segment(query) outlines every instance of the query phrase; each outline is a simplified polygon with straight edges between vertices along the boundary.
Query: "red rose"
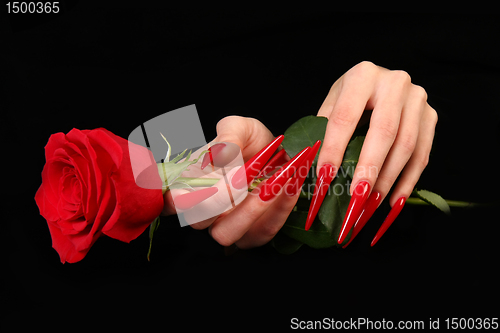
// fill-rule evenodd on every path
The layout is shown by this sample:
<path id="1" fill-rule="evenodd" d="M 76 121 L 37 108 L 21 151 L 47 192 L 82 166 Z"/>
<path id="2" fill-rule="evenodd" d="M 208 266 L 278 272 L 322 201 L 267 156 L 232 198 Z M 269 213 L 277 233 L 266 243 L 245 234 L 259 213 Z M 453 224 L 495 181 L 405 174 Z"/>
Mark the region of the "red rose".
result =
<path id="1" fill-rule="evenodd" d="M 54 249 L 58 252 L 62 263 L 67 262 L 73 263 L 83 259 L 99 236 L 103 234 L 127 243 L 138 237 L 161 212 L 164 204 L 161 187 L 161 180 L 155 167 L 145 169 L 146 179 L 154 182 L 154 186 L 144 186 L 154 189 L 148 189 L 138 186 L 134 178 L 129 150 L 129 141 L 117 136 L 103 128 L 92 130 L 83 130 L 73 129 L 68 134 L 58 133 L 51 135 L 45 149 L 46 163 L 42 172 L 42 184 L 35 195 L 35 199 L 41 214 L 47 221 Z M 150 157 L 150 161 L 144 161 L 144 166 L 153 161 L 151 152 L 145 148 L 130 143 L 134 156 Z"/>

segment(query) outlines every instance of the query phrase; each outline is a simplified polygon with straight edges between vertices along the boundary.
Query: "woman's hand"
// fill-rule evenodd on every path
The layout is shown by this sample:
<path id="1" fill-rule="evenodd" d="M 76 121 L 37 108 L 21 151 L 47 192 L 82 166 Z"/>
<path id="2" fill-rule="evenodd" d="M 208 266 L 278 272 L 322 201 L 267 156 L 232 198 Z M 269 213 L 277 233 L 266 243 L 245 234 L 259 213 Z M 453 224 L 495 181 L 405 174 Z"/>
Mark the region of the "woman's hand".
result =
<path id="1" fill-rule="evenodd" d="M 298 173 L 289 181 L 295 171 L 306 164 L 312 165 L 312 161 L 319 147 L 318 143 L 313 156 L 307 156 L 310 151 L 308 146 L 304 152 L 288 162 L 270 178 L 264 181 L 252 191 L 248 193 L 247 175 L 252 181 L 282 141 L 282 136 L 275 139 L 269 130 L 257 119 L 232 116 L 222 119 L 217 125 L 217 136 L 214 142 L 227 143 L 216 155 L 232 154 L 233 147 L 237 145 L 241 150 L 245 166 L 233 168 L 225 172 L 227 179 L 222 179 L 212 187 L 192 192 L 182 189 L 167 191 L 165 195 L 165 204 L 163 215 L 173 214 L 177 212 L 183 212 L 188 218 L 197 212 L 206 213 L 220 207 L 222 202 L 227 200 L 227 192 L 231 192 L 235 201 L 240 197 L 244 199 L 222 214 L 198 222 L 190 225 L 196 229 L 203 229 L 208 228 L 210 234 L 220 244 L 226 246 L 234 244 L 239 248 L 249 248 L 263 245 L 271 240 L 281 228 L 295 205 L 300 193 L 302 183 Z M 190 167 L 191 172 L 197 172 L 196 168 L 202 168 L 205 163 L 201 162 Z M 280 152 L 281 164 L 287 160 L 286 155 Z M 300 175 L 305 177 L 310 167 L 305 170 L 301 170 Z M 268 150 L 265 146 L 272 142 Z M 196 203 L 195 207 L 191 208 L 191 203 Z M 259 154 L 262 150 L 266 150 L 264 154 Z M 240 171 L 246 170 L 246 175 Z M 242 191 L 247 195 L 242 197 Z"/>
<path id="2" fill-rule="evenodd" d="M 374 239 L 372 245 L 378 240 L 396 217 L 427 164 L 437 121 L 437 114 L 427 103 L 427 96 L 424 89 L 411 83 L 409 75 L 402 71 L 391 71 L 368 62 L 362 62 L 352 68 L 334 83 L 317 115 L 329 118 L 324 140 L 318 160 L 318 178 L 306 223 L 306 230 L 310 227 L 326 194 L 326 190 L 339 168 L 349 140 L 364 115 L 370 117 L 370 124 L 352 181 L 351 201 L 337 242 L 342 243 L 353 226 L 352 240 L 364 225 L 391 189 L 397 177 L 401 175 L 390 199 L 391 212 Z M 192 225 L 195 229 L 209 228 L 209 232 L 216 241 L 225 246 L 235 244 L 240 248 L 249 248 L 266 244 L 280 230 L 297 201 L 303 180 L 319 147 L 319 141 L 315 146 L 284 166 L 279 172 L 281 179 L 277 181 L 273 179 L 266 180 L 237 205 L 221 214 Z M 274 138 L 270 131 L 256 119 L 233 116 L 222 119 L 217 126 L 217 137 L 213 142 L 224 142 L 236 144 L 241 150 L 243 158 L 247 163 Z M 200 201 L 201 209 L 211 210 L 220 200 L 218 190 L 206 190 L 204 196 L 201 192 L 194 201 Z M 181 197 L 192 200 L 187 190 L 171 190 L 166 193 L 164 215 L 176 213 L 173 198 Z M 289 180 L 294 170 L 303 168 L 302 176 L 295 176 Z M 214 187 L 224 189 L 229 185 L 220 180 Z M 237 172 L 236 168 L 227 174 L 231 183 Z M 274 183 L 272 192 L 266 184 Z M 185 213 L 189 215 L 190 210 L 186 208 Z M 262 168 L 265 161 L 257 167 Z"/>
<path id="3" fill-rule="evenodd" d="M 400 210 L 406 199 L 411 193 L 428 162 L 437 120 L 437 113 L 427 102 L 427 94 L 422 87 L 412 84 L 409 75 L 403 71 L 393 71 L 377 66 L 370 62 L 361 62 L 352 68 L 335 82 L 317 114 L 328 118 L 327 130 L 318 160 L 318 177 L 325 170 L 335 174 L 340 166 L 348 143 L 366 109 L 371 111 L 370 124 L 352 181 L 351 192 L 352 198 L 339 239 L 340 244 L 361 215 L 365 215 L 357 229 L 363 225 L 387 194 L 400 174 L 400 178 L 390 198 L 390 205 L 395 209 Z M 385 230 L 389 226 L 392 221 L 385 221 Z M 369 208 L 369 212 L 364 212 L 362 208 Z M 392 220 L 398 215 L 393 213 Z"/>

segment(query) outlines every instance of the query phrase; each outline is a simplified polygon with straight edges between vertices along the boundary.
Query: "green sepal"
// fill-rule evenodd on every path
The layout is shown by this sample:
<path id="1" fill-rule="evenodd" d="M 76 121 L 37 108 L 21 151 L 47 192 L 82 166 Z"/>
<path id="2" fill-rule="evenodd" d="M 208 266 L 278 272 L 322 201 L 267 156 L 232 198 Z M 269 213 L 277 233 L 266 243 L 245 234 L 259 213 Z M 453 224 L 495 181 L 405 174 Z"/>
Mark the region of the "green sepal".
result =
<path id="1" fill-rule="evenodd" d="M 158 228 L 160 224 L 160 216 L 159 216 L 150 224 L 149 231 L 149 238 L 150 242 L 148 251 L 147 256 L 148 261 L 150 261 L 150 253 L 151 255 L 153 237 L 154 233 Z"/>

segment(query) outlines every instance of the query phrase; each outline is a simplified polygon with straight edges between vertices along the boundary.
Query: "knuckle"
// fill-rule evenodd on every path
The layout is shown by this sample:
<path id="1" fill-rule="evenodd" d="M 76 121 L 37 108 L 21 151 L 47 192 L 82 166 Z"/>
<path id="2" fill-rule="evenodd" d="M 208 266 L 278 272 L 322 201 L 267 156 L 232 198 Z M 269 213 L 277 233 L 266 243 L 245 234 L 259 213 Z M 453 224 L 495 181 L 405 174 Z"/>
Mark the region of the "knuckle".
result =
<path id="1" fill-rule="evenodd" d="M 414 96 L 418 99 L 423 102 L 427 102 L 428 95 L 427 94 L 426 90 L 422 87 L 418 85 L 413 85 L 412 88 L 412 92 Z"/>
<path id="2" fill-rule="evenodd" d="M 364 77 L 374 75 L 378 70 L 378 66 L 376 66 L 373 62 L 367 61 L 362 61 L 350 69 L 346 74 L 347 76 L 360 77 L 360 76 Z"/>
<path id="3" fill-rule="evenodd" d="M 390 72 L 390 77 L 393 82 L 400 85 L 405 85 L 411 83 L 411 78 L 409 74 L 405 71 L 401 70 L 394 70 Z"/>
<path id="4" fill-rule="evenodd" d="M 364 60 L 366 61 L 362 61 L 356 65 L 355 64 L 355 68 L 364 72 L 365 71 L 373 71 L 377 69 L 377 67 L 373 62 Z"/>
<path id="5" fill-rule="evenodd" d="M 329 121 L 331 121 L 334 125 L 342 127 L 348 127 L 353 125 L 355 121 L 355 120 L 351 111 L 350 108 L 346 107 L 340 107 L 335 110 Z"/>
<path id="6" fill-rule="evenodd" d="M 415 150 L 417 142 L 417 137 L 413 135 L 403 135 L 399 140 L 398 145 L 403 149 L 405 153 L 409 155 Z"/>
<path id="7" fill-rule="evenodd" d="M 227 116 L 219 120 L 216 126 L 217 130 L 218 129 L 222 126 L 229 124 L 236 121 L 240 121 L 241 116 Z"/>
<path id="8" fill-rule="evenodd" d="M 376 128 L 379 134 L 383 139 L 393 141 L 395 138 L 397 134 L 398 129 L 398 125 L 393 121 L 388 119 L 384 119 L 379 121 L 378 121 L 376 125 Z"/>
<path id="9" fill-rule="evenodd" d="M 437 125 L 438 120 L 438 116 L 437 112 L 432 108 L 428 108 L 430 109 L 430 113 L 429 116 L 431 120 L 435 127 L 436 123 Z"/>
<path id="10" fill-rule="evenodd" d="M 420 167 L 422 170 L 426 168 L 429 163 L 429 155 L 427 154 L 423 156 L 422 156 L 418 159 L 418 163 Z"/>

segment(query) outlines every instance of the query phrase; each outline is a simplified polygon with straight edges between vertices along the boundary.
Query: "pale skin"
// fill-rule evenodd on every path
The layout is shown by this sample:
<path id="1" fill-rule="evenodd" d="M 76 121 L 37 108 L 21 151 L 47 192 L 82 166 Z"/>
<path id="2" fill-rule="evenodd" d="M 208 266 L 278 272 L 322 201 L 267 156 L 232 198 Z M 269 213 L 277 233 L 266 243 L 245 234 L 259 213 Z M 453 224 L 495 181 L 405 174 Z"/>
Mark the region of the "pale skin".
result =
<path id="1" fill-rule="evenodd" d="M 410 195 L 428 162 L 437 120 L 437 113 L 427 102 L 427 94 L 423 88 L 412 83 L 409 74 L 403 71 L 393 71 L 377 66 L 370 62 L 363 62 L 354 66 L 334 83 L 316 115 L 328 118 L 327 130 L 318 160 L 318 170 L 325 164 L 331 164 L 336 171 L 340 165 L 347 145 L 363 114 L 369 115 L 370 125 L 362 149 L 352 182 L 351 193 L 359 181 L 367 181 L 370 185 L 371 191 L 378 191 L 384 199 L 394 185 L 393 193 L 389 199 L 391 207 L 399 197 Z M 262 201 L 258 195 L 249 195 L 236 207 L 220 215 L 192 225 L 196 229 L 208 228 L 210 234 L 220 244 L 226 246 L 234 244 L 239 248 L 250 248 L 263 245 L 270 241 L 283 225 L 296 203 L 300 192 L 291 197 L 283 189 L 277 196 L 268 201 Z M 245 162 L 275 138 L 259 120 L 235 116 L 228 116 L 217 123 L 217 138 L 213 141 L 236 143 L 241 149 Z M 164 215 L 175 214 L 172 197 L 186 192 L 185 190 L 167 191 L 165 198 Z M 371 115 L 364 110 L 372 110 Z M 213 186 L 226 186 L 221 183 Z M 399 175 L 399 181 L 394 184 Z M 209 202 L 212 198 L 204 201 Z"/>

